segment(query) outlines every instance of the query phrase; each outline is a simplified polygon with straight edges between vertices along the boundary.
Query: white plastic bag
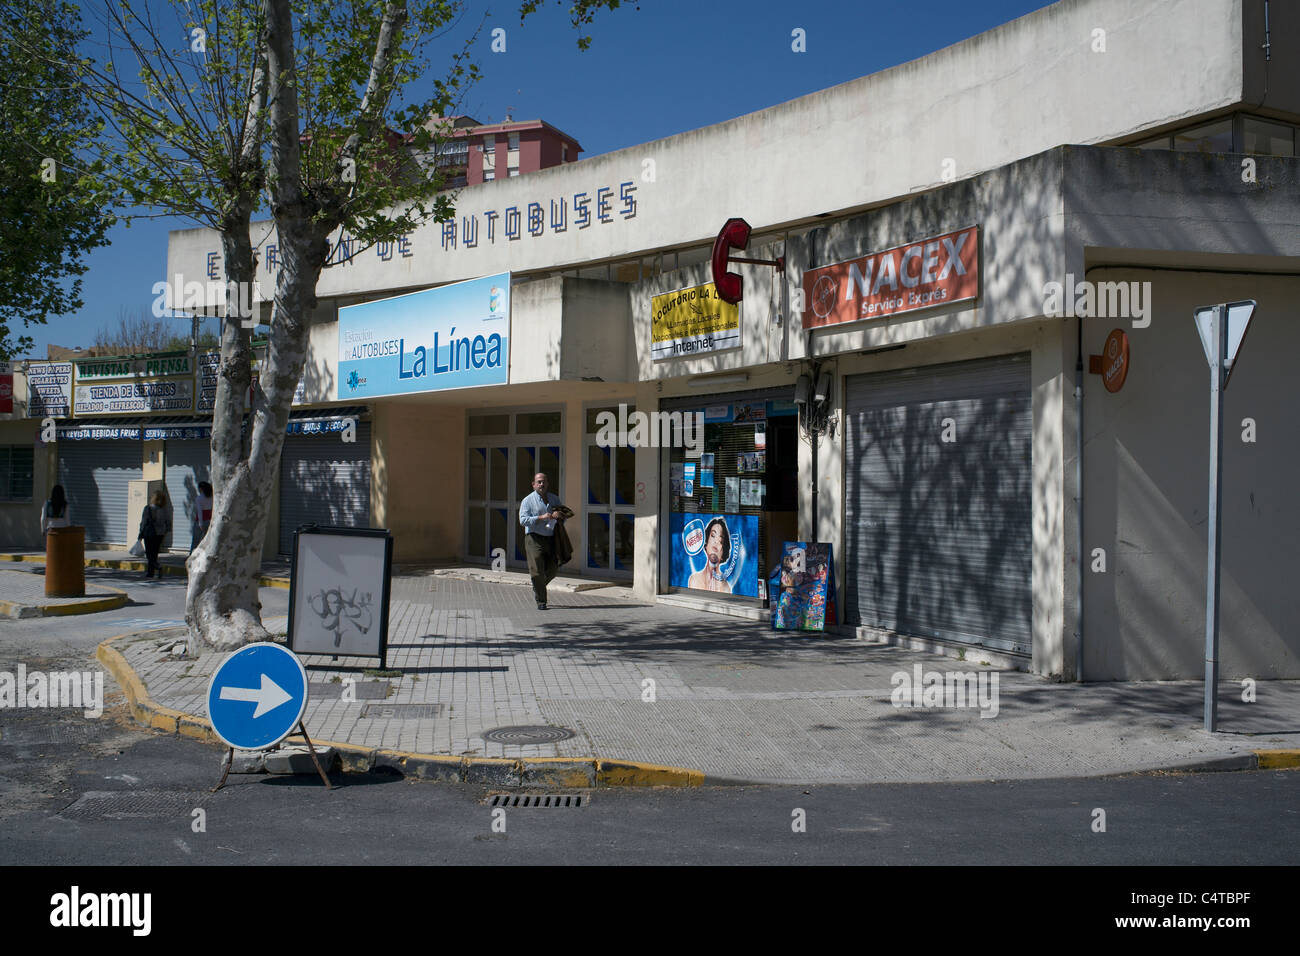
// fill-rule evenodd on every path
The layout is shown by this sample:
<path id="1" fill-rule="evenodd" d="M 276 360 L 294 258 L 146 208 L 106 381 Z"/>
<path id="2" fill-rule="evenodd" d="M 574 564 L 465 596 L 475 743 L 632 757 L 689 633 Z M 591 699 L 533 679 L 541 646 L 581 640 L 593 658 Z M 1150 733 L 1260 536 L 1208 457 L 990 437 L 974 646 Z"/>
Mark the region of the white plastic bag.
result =
<path id="1" fill-rule="evenodd" d="M 145 552 L 142 541 L 138 540 L 129 548 L 129 554 L 136 557 L 144 556 Z"/>

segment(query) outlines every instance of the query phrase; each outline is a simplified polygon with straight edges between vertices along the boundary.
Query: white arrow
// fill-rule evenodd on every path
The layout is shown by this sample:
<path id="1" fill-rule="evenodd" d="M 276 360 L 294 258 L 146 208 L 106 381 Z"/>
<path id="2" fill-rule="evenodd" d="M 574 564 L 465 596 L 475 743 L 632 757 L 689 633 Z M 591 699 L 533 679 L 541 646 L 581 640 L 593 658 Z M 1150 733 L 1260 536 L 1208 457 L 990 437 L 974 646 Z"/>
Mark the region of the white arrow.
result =
<path id="1" fill-rule="evenodd" d="M 261 674 L 261 685 L 260 689 L 248 688 L 222 687 L 219 699 L 226 700 L 251 701 L 257 704 L 252 716 L 254 719 L 292 700 L 292 696 L 281 688 L 267 674 Z"/>

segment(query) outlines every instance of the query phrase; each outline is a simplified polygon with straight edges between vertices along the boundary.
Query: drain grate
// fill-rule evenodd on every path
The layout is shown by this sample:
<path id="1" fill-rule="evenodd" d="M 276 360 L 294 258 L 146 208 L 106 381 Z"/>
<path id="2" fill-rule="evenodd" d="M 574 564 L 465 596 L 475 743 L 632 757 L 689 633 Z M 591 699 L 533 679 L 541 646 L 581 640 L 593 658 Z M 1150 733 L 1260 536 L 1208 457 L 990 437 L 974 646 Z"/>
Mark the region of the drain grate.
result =
<path id="1" fill-rule="evenodd" d="M 98 819 L 119 820 L 135 820 L 162 819 L 191 814 L 194 809 L 203 803 L 206 795 L 173 791 L 136 790 L 132 791 L 88 791 L 57 815 L 63 818 L 90 820 Z"/>
<path id="2" fill-rule="evenodd" d="M 383 700 L 388 696 L 390 685 L 387 681 L 358 681 L 353 685 L 356 700 Z M 340 682 L 309 682 L 309 696 L 316 699 L 341 699 L 344 691 L 344 684 Z"/>
<path id="3" fill-rule="evenodd" d="M 488 806 L 495 807 L 524 808 L 579 808 L 587 805 L 588 801 L 585 795 L 577 794 L 492 794 Z"/>
<path id="4" fill-rule="evenodd" d="M 89 719 L 81 719 L 81 712 L 74 712 L 76 716 L 60 722 L 29 722 L 9 724 L 0 729 L 0 741 L 12 747 L 88 743 L 110 734 L 109 730 Z"/>
<path id="5" fill-rule="evenodd" d="M 432 704 L 369 704 L 364 707 L 361 714 L 361 719 L 393 719 L 398 720 L 421 719 L 428 719 L 441 716 L 444 706 L 441 702 Z"/>
<path id="6" fill-rule="evenodd" d="M 543 744 L 556 742 L 573 738 L 576 734 L 571 730 L 563 727 L 541 726 L 511 726 L 492 729 L 483 735 L 483 740 L 505 744 L 522 745 Z"/>

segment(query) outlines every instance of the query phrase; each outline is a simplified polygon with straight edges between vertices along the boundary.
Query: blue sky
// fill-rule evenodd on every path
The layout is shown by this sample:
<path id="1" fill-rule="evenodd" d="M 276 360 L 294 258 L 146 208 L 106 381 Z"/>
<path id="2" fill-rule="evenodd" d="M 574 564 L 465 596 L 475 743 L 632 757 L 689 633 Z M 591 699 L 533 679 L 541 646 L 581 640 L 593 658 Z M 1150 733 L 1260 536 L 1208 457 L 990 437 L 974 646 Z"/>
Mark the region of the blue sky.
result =
<path id="1" fill-rule="evenodd" d="M 626 0 L 622 9 L 600 14 L 588 31 L 593 38 L 591 50 L 578 52 L 565 4 L 552 3 L 520 26 L 516 3 L 475 4 L 459 35 L 465 37 L 486 9 L 488 16 L 477 48 L 484 79 L 467 97 L 462 111 L 484 122 L 501 121 L 508 111 L 517 119 L 543 119 L 578 139 L 584 158 L 724 121 L 911 60 L 1051 4 L 1043 0 L 929 0 L 925 2 L 778 2 L 774 0 Z M 194 226 L 192 221 L 162 218 L 136 221 L 129 229 L 120 224 L 111 234 L 111 245 L 91 253 L 83 283 L 83 310 L 26 330 L 35 342 L 32 356 L 45 356 L 47 345 L 87 346 L 100 326 L 116 326 L 120 310 L 148 310 L 153 300 L 152 284 L 165 278 L 167 231 Z M 506 52 L 490 52 L 492 29 L 506 29 Z M 792 51 L 792 30 L 805 32 L 806 53 Z M 189 325 L 177 320 L 178 332 Z"/>

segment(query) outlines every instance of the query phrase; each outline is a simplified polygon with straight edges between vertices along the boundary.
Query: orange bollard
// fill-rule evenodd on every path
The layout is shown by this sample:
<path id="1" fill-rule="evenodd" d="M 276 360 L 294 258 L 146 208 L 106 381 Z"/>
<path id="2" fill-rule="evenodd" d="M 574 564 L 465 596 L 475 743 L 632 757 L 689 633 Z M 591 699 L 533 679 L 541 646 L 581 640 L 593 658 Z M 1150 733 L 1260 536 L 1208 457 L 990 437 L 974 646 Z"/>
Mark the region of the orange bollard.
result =
<path id="1" fill-rule="evenodd" d="M 45 594 L 49 597 L 79 597 L 85 594 L 84 550 L 85 540 L 85 528 L 77 526 L 48 528 L 46 539 Z"/>

